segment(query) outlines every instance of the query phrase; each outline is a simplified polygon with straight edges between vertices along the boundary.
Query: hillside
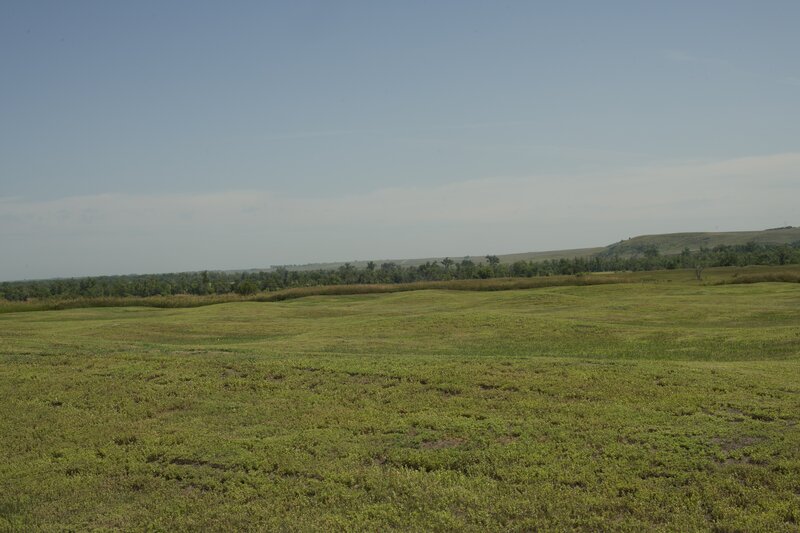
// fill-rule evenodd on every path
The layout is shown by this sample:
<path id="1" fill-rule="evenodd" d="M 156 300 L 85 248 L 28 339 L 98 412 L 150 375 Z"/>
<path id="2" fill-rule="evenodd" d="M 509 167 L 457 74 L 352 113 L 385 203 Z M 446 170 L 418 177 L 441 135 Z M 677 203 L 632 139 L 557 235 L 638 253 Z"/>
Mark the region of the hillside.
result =
<path id="1" fill-rule="evenodd" d="M 756 231 L 728 232 L 702 232 L 647 235 L 639 236 L 607 246 L 602 253 L 606 255 L 630 255 L 640 252 L 643 248 L 655 246 L 662 255 L 678 254 L 685 248 L 696 251 L 702 247 L 711 248 L 721 245 L 742 245 L 752 242 L 763 244 L 789 244 L 800 241 L 800 227 L 788 227 Z"/>
<path id="2" fill-rule="evenodd" d="M 591 257 L 596 255 L 609 256 L 617 255 L 628 256 L 640 254 L 643 249 L 655 246 L 662 255 L 679 254 L 685 247 L 693 251 L 703 247 L 712 248 L 719 245 L 742 245 L 752 241 L 761 244 L 789 244 L 800 241 L 800 227 L 786 227 L 756 231 L 724 232 L 698 232 L 642 235 L 605 246 L 598 247 L 531 252 L 497 255 L 502 263 L 513 263 L 517 261 L 538 261 L 568 259 L 579 257 Z M 440 261 L 445 257 L 431 257 L 411 259 L 388 259 L 372 260 L 378 265 L 389 262 L 404 266 L 417 266 L 427 262 Z M 286 269 L 299 271 L 325 269 L 335 269 L 343 266 L 346 262 L 331 262 L 300 265 L 283 265 Z M 449 257 L 456 263 L 468 258 L 477 264 L 486 261 L 484 256 Z M 363 268 L 368 264 L 366 259 L 347 262 L 356 268 Z"/>

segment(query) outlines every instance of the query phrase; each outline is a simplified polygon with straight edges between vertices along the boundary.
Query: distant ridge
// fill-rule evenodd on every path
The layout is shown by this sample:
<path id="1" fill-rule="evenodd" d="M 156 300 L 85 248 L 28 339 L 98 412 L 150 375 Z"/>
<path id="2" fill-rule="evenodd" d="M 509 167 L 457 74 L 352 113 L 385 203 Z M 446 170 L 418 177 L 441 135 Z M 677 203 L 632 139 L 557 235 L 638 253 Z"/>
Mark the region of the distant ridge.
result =
<path id="1" fill-rule="evenodd" d="M 685 247 L 693 251 L 704 247 L 711 248 L 721 245 L 742 245 L 751 242 L 762 244 L 791 244 L 800 241 L 800 227 L 788 226 L 757 231 L 719 232 L 697 232 L 642 235 L 601 247 L 531 252 L 497 255 L 501 263 L 512 263 L 518 261 L 537 261 L 571 259 L 576 257 L 609 256 L 617 255 L 627 257 L 641 254 L 646 249 L 656 248 L 663 255 L 679 254 Z M 275 265 L 272 269 L 281 267 L 291 270 L 301 270 L 335 269 L 347 263 L 358 268 L 366 267 L 368 260 L 356 260 L 347 262 L 314 263 L 301 265 Z M 403 266 L 417 266 L 427 262 L 440 261 L 445 257 L 410 259 L 376 259 L 372 261 L 377 265 L 390 262 Z M 456 262 L 469 259 L 476 263 L 485 262 L 485 256 L 451 256 L 450 259 Z"/>
<path id="2" fill-rule="evenodd" d="M 645 247 L 656 247 L 662 255 L 678 254 L 685 248 L 692 250 L 697 250 L 703 247 L 710 248 L 721 245 L 742 245 L 752 242 L 760 244 L 789 244 L 800 241 L 800 227 L 793 227 L 789 226 L 758 231 L 726 232 L 704 232 L 645 235 L 636 237 L 607 246 L 601 254 L 606 255 L 633 255 Z"/>

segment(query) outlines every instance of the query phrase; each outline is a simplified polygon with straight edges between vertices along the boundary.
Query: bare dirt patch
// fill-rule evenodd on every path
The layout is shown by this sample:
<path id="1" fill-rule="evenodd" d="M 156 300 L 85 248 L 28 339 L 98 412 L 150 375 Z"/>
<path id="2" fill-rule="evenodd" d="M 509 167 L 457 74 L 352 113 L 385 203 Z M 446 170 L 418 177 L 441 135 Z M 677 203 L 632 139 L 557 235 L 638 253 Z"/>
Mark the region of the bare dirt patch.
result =
<path id="1" fill-rule="evenodd" d="M 764 437 L 746 436 L 739 436 L 741 437 L 725 438 L 719 437 L 712 439 L 713 443 L 718 445 L 724 451 L 729 452 L 755 445 L 766 440 Z"/>

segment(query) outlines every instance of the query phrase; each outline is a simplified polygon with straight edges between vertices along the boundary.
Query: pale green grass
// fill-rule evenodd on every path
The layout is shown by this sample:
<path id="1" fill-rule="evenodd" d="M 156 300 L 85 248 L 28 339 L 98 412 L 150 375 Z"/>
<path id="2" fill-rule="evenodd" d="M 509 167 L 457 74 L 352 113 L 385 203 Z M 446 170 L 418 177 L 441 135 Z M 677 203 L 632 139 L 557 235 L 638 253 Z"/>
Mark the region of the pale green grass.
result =
<path id="1" fill-rule="evenodd" d="M 798 531 L 800 513 L 800 284 L 706 285 L 655 279 L 648 283 L 493 292 L 429 291 L 350 296 L 318 296 L 285 302 L 233 303 L 187 309 L 111 308 L 0 314 L 0 528 L 27 530 L 151 529 L 156 530 L 387 530 L 637 530 Z"/>

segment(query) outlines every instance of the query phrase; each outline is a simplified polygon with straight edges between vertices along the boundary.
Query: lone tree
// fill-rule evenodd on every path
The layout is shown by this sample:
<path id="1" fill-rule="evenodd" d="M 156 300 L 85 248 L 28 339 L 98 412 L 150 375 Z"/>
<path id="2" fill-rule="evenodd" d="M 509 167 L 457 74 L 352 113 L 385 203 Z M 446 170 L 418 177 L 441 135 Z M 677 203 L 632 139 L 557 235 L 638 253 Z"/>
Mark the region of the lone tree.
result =
<path id="1" fill-rule="evenodd" d="M 702 273 L 706 266 L 709 260 L 709 251 L 706 247 L 701 247 L 694 261 L 694 266 L 695 274 L 697 281 L 702 281 Z"/>
<path id="2" fill-rule="evenodd" d="M 701 261 L 697 261 L 694 268 L 696 278 L 698 281 L 702 281 L 702 273 L 705 268 L 705 266 Z"/>

